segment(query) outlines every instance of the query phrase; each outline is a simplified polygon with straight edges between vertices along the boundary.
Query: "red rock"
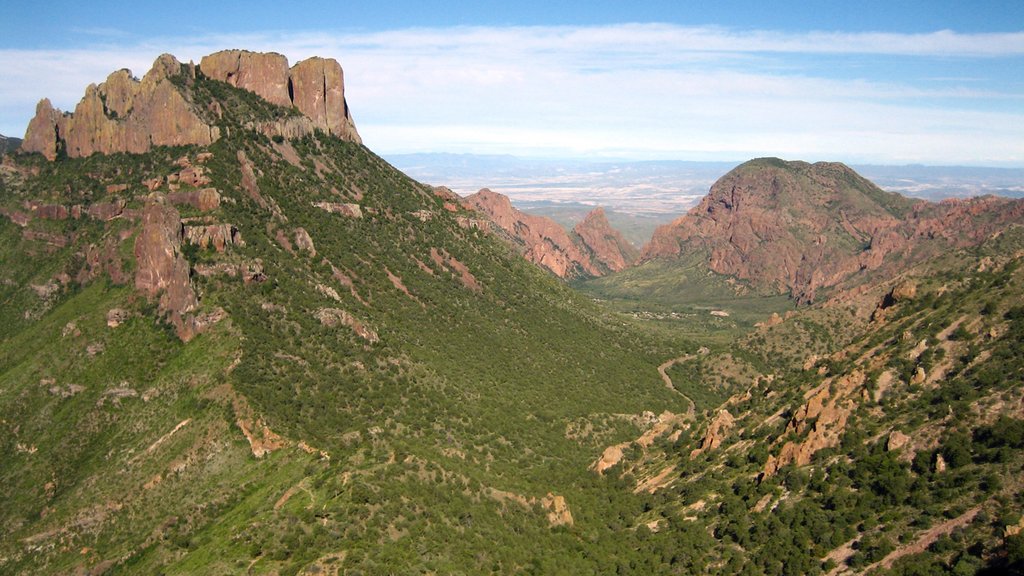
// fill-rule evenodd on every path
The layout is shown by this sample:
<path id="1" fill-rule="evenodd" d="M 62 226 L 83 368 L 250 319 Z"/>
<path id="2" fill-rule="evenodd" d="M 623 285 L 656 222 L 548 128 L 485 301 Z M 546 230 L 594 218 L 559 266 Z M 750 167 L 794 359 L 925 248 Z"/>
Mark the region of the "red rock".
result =
<path id="1" fill-rule="evenodd" d="M 221 199 L 220 193 L 214 188 L 205 188 L 200 190 L 187 192 L 175 192 L 167 194 L 168 201 L 176 205 L 182 205 L 186 204 L 204 212 L 214 210 L 219 208 Z"/>
<path id="2" fill-rule="evenodd" d="M 161 194 L 148 199 L 143 210 L 141 228 L 136 239 L 134 251 L 136 260 L 135 288 L 150 298 L 159 297 L 159 310 L 166 314 L 182 339 L 188 341 L 195 333 L 194 319 L 185 316 L 198 307 L 198 300 L 190 283 L 189 266 L 181 252 L 182 226 L 178 213 Z"/>
<path id="3" fill-rule="evenodd" d="M 259 53 L 242 50 L 225 50 L 202 57 L 199 67 L 205 76 L 253 92 L 269 102 L 283 106 L 291 106 L 292 102 L 289 93 L 289 74 L 287 57 L 276 53 Z"/>
<path id="4" fill-rule="evenodd" d="M 16 225 L 23 228 L 28 224 L 31 219 L 30 215 L 24 212 L 17 210 L 8 208 L 0 207 L 0 214 L 1 214 L 9 219 Z"/>
<path id="5" fill-rule="evenodd" d="M 296 63 L 290 70 L 290 81 L 293 92 L 293 104 L 319 127 L 323 127 L 328 133 L 350 141 L 361 142 L 345 100 L 343 71 L 339 63 L 332 59 L 314 57 Z"/>
<path id="6" fill-rule="evenodd" d="M 172 56 L 166 54 L 159 57 L 140 83 L 126 69 L 115 72 L 99 85 L 90 85 L 72 114 L 63 114 L 53 109 L 48 100 L 39 102 L 36 115 L 30 122 L 22 149 L 29 152 L 39 152 L 51 160 L 55 159 L 57 149 L 62 146 L 70 157 L 84 157 L 96 153 L 110 154 L 116 152 L 143 153 L 153 146 L 208 145 L 219 137 L 219 130 L 201 121 L 182 94 L 168 78 L 180 74 L 181 64 Z"/>
<path id="7" fill-rule="evenodd" d="M 759 159 L 741 165 L 717 181 L 699 205 L 669 225 L 659 227 L 641 255 L 641 261 L 702 253 L 712 271 L 741 280 L 761 291 L 790 294 L 800 302 L 814 301 L 816 292 L 864 277 L 863 271 L 881 270 L 895 274 L 908 266 L 951 248 L 977 245 L 1009 223 L 1024 221 L 1024 201 L 990 197 L 939 203 L 917 202 L 883 191 L 842 164 L 789 162 L 773 159 Z"/>
<path id="8" fill-rule="evenodd" d="M 243 246 L 244 242 L 238 229 L 230 224 L 217 224 L 202 226 L 184 226 L 183 239 L 186 243 L 205 248 L 211 247 L 218 252 L 223 252 L 229 246 Z"/>
<path id="9" fill-rule="evenodd" d="M 584 220 L 574 227 L 574 231 L 581 239 L 583 243 L 590 251 L 594 260 L 609 271 L 613 272 L 620 271 L 628 267 L 639 256 L 639 251 L 622 236 L 620 232 L 612 228 L 608 221 L 603 208 L 599 207 L 588 213 Z"/>
<path id="10" fill-rule="evenodd" d="M 690 458 L 692 459 L 701 454 L 718 448 L 721 444 L 725 437 L 734 426 L 735 420 L 729 412 L 723 409 L 719 411 L 718 415 L 713 419 L 700 443 L 699 447 L 690 452 Z"/>
<path id="11" fill-rule="evenodd" d="M 116 199 L 107 203 L 99 203 L 91 205 L 86 209 L 86 213 L 92 218 L 103 221 L 108 221 L 121 216 L 124 212 L 126 205 L 126 201 L 122 199 Z"/>
<path id="12" fill-rule="evenodd" d="M 601 268 L 595 264 L 589 253 L 573 241 L 568 232 L 551 219 L 527 214 L 512 207 L 510 200 L 505 196 L 483 188 L 479 192 L 463 199 L 464 205 L 483 214 L 514 243 L 521 247 L 526 259 L 547 269 L 556 275 L 563 278 L 587 275 L 598 276 L 602 274 Z"/>

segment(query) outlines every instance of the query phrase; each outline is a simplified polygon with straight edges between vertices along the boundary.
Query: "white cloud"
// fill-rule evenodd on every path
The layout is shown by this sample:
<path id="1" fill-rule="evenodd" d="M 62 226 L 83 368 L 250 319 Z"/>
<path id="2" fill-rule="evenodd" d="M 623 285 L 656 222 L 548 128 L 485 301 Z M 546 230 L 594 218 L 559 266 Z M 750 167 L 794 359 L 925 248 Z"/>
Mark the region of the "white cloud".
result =
<path id="1" fill-rule="evenodd" d="M 531 27 L 420 29 L 365 33 L 277 33 L 151 40 L 142 45 L 63 51 L 0 51 L 0 66 L 7 80 L 0 88 L 0 133 L 22 132 L 38 98 L 47 95 L 59 107 L 71 109 L 88 83 L 101 81 L 111 70 L 128 66 L 140 76 L 160 52 L 171 52 L 186 61 L 220 49 L 239 47 L 285 53 L 292 62 L 314 55 L 336 57 L 345 68 L 347 95 L 361 133 L 368 145 L 382 153 L 419 151 L 498 152 L 538 155 L 594 154 L 654 157 L 742 159 L 751 155 L 771 154 L 795 158 L 882 162 L 977 163 L 1024 164 L 1024 108 L 1019 86 L 988 82 L 984 74 L 964 79 L 939 71 L 920 84 L 864 68 L 855 72 L 815 69 L 814 55 L 861 55 L 910 57 L 933 63 L 1005 58 L 1018 66 L 1024 57 L 1024 33 L 962 34 L 946 31 L 923 34 L 787 33 L 653 25 L 622 25 L 598 27 Z"/>

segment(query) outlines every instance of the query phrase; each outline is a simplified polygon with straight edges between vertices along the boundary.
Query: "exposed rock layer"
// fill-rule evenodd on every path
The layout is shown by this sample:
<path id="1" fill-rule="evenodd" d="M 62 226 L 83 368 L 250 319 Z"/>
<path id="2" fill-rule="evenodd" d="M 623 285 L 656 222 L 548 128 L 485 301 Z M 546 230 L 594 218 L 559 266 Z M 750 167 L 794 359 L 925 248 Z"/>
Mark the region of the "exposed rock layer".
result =
<path id="1" fill-rule="evenodd" d="M 21 149 L 27 152 L 39 152 L 52 161 L 62 152 L 71 157 L 85 157 L 95 153 L 143 153 L 155 146 L 208 145 L 220 138 L 220 128 L 202 119 L 187 87 L 196 79 L 196 68 L 191 65 L 185 67 L 171 55 L 165 54 L 157 59 L 152 69 L 139 82 L 126 68 L 112 73 L 100 85 L 90 85 L 73 113 L 64 113 L 54 108 L 48 99 L 41 100 L 29 125 Z M 227 50 L 204 57 L 199 68 L 206 76 L 253 92 L 275 105 L 297 108 L 304 116 L 287 118 L 253 127 L 264 134 L 299 137 L 319 129 L 346 140 L 361 142 L 344 99 L 343 72 L 334 59 L 312 58 L 298 63 L 289 70 L 286 58 L 280 54 Z"/>
<path id="2" fill-rule="evenodd" d="M 634 259 L 635 251 L 619 233 L 611 228 L 601 208 L 597 208 L 580 223 L 571 234 L 550 218 L 524 213 L 513 207 L 508 197 L 487 189 L 483 189 L 463 199 L 464 205 L 479 212 L 488 218 L 496 229 L 523 250 L 526 259 L 547 269 L 559 277 L 601 276 L 609 272 L 623 269 Z"/>
<path id="3" fill-rule="evenodd" d="M 945 201 L 937 204 L 907 198 L 883 191 L 843 164 L 790 162 L 771 158 L 748 161 L 719 179 L 699 205 L 672 223 L 658 228 L 641 256 L 642 261 L 704 252 L 711 271 L 737 278 L 767 292 L 790 293 L 799 301 L 812 301 L 820 290 L 839 285 L 861 271 L 891 267 L 896 268 L 931 257 L 951 247 L 974 246 L 1012 222 L 1024 220 L 1024 202 L 992 197 Z"/>

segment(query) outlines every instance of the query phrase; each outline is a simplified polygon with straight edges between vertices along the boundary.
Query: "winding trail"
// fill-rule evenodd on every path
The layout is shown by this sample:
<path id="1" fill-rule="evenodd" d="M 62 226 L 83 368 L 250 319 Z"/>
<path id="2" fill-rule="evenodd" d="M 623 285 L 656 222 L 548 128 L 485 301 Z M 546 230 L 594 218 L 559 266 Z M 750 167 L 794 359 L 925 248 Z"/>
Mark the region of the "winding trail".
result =
<path id="1" fill-rule="evenodd" d="M 689 419 L 695 417 L 695 404 L 692 399 L 678 390 L 674 385 L 666 371 L 676 364 L 688 361 L 696 358 L 697 354 L 689 354 L 677 358 L 671 359 L 659 365 L 657 369 L 666 387 L 675 392 L 684 398 L 690 403 L 686 415 Z"/>

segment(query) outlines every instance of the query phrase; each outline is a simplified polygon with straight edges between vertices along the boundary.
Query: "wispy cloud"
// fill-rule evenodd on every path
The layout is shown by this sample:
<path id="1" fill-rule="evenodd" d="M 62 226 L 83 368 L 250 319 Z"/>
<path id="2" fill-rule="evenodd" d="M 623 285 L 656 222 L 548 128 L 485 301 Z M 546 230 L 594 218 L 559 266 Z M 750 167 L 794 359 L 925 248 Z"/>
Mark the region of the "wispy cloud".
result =
<path id="1" fill-rule="evenodd" d="M 337 57 L 345 69 L 347 96 L 365 141 L 380 152 L 446 151 L 510 152 L 524 154 L 611 154 L 638 157 L 717 158 L 739 159 L 761 154 L 848 161 L 1024 164 L 1024 86 L 1016 73 L 1024 60 L 1024 33 L 966 34 L 944 31 L 923 34 L 839 33 L 790 33 L 653 25 L 626 24 L 600 27 L 472 27 L 402 30 L 370 33 L 286 32 L 162 39 L 70 51 L 0 51 L 0 67 L 8 80 L 0 88 L 0 132 L 24 128 L 38 98 L 46 94 L 64 109 L 72 108 L 87 83 L 101 81 L 113 69 L 128 67 L 141 76 L 158 54 L 168 51 L 187 61 L 222 48 L 280 51 L 294 61 L 314 55 Z M 985 76 L 978 63 L 1005 63 L 1005 77 Z"/>

